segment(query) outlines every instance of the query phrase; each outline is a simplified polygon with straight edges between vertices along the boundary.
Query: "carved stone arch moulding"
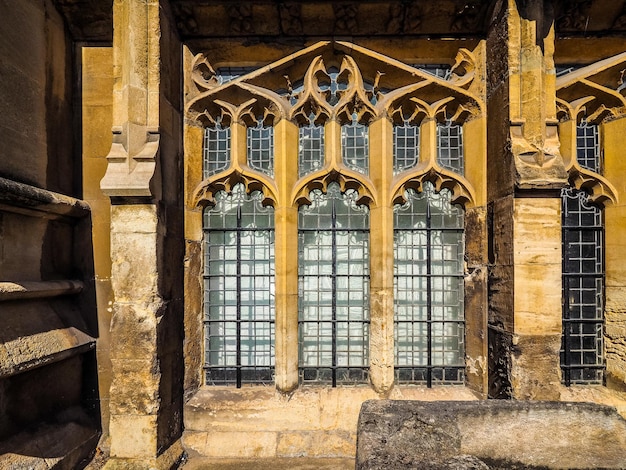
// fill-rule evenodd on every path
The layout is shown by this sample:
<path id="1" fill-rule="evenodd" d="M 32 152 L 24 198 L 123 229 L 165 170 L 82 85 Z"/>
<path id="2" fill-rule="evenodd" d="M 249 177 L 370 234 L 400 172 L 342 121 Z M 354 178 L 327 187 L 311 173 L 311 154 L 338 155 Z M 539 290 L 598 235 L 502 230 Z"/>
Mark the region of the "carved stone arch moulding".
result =
<path id="1" fill-rule="evenodd" d="M 229 103 L 237 109 L 254 98 L 254 112 L 264 109 L 277 120 L 284 118 L 302 124 L 313 120 L 317 125 L 328 119 L 349 123 L 355 119 L 363 125 L 396 110 L 403 98 L 418 97 L 430 106 L 447 97 L 452 97 L 445 111 L 446 118 L 467 119 L 483 112 L 483 98 L 469 91 L 475 76 L 476 63 L 472 52 L 460 49 L 448 80 L 444 79 L 381 54 L 347 42 L 322 41 L 296 53 L 223 84 L 206 56 L 199 54 L 193 60 L 189 77 L 197 90 L 190 94 L 186 107 L 188 117 L 205 125 L 212 123 L 226 110 L 218 102 Z"/>
<path id="2" fill-rule="evenodd" d="M 617 203 L 618 199 L 617 192 L 615 188 L 607 179 L 602 176 L 576 164 L 569 171 L 569 181 L 571 185 L 577 189 L 584 190 L 589 193 L 591 203 L 604 205 Z"/>
<path id="3" fill-rule="evenodd" d="M 273 181 L 263 175 L 253 175 L 244 170 L 236 169 L 230 169 L 205 180 L 196 187 L 192 193 L 192 207 L 200 207 L 213 206 L 215 203 L 215 194 L 220 191 L 224 191 L 228 193 L 232 192 L 233 187 L 238 184 L 243 184 L 247 193 L 255 191 L 261 191 L 264 197 L 262 203 L 264 206 L 268 205 L 275 206 L 278 200 L 278 194 L 277 189 Z"/>
<path id="4" fill-rule="evenodd" d="M 575 126 L 583 119 L 590 123 L 597 124 L 626 116 L 626 85 L 624 78 L 626 67 L 626 53 L 622 53 L 570 72 L 558 77 L 556 82 L 557 100 L 557 116 L 563 125 L 571 124 L 571 138 L 575 139 L 576 131 Z M 617 192 L 612 184 L 601 175 L 581 166 L 575 156 L 575 145 L 571 144 L 573 154 L 566 166 L 570 184 L 578 189 L 585 189 L 590 195 L 591 201 L 597 204 L 617 203 Z"/>
<path id="5" fill-rule="evenodd" d="M 467 208 L 474 206 L 475 202 L 475 192 L 471 185 L 466 179 L 455 173 L 445 169 L 440 169 L 430 168 L 425 171 L 404 176 L 400 175 L 396 179 L 391 190 L 393 204 L 401 204 L 405 203 L 404 193 L 408 189 L 413 189 L 418 192 L 423 192 L 423 183 L 428 182 L 433 184 L 437 192 L 446 189 L 450 191 L 452 196 L 450 201 L 454 204 L 460 204 Z"/>
<path id="6" fill-rule="evenodd" d="M 356 173 L 352 176 L 333 169 L 317 176 L 313 175 L 309 178 L 302 180 L 295 186 L 292 197 L 292 206 L 297 207 L 311 204 L 309 197 L 311 191 L 318 189 L 326 193 L 329 184 L 334 182 L 338 183 L 342 192 L 351 189 L 356 190 L 359 196 L 356 203 L 371 206 L 376 204 L 376 198 L 374 190 L 370 182 L 361 180 L 362 175 Z"/>

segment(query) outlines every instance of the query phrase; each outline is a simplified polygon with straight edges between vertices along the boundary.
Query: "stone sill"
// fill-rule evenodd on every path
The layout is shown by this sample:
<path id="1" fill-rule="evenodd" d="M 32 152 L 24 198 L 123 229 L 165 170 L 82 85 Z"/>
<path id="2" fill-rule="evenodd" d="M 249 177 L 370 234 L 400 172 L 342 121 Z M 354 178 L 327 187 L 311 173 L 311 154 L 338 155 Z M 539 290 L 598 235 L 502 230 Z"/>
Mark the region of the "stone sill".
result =
<path id="1" fill-rule="evenodd" d="M 237 428 L 241 429 L 250 426 L 250 430 L 264 429 L 275 431 L 284 431 L 289 428 L 308 429 L 332 429 L 338 426 L 337 421 L 349 422 L 353 423 L 347 427 L 356 429 L 356 423 L 361 404 L 367 400 L 374 400 L 382 398 L 368 386 L 358 386 L 333 388 L 322 386 L 304 386 L 289 394 L 282 394 L 273 387 L 267 386 L 251 386 L 238 389 L 230 387 L 203 387 L 186 403 L 184 413 L 186 430 L 215 430 L 219 428 L 233 429 L 233 415 L 237 416 Z M 447 400 L 466 401 L 480 399 L 475 392 L 464 386 L 443 386 L 430 388 L 415 386 L 396 386 L 386 398 L 398 400 L 436 401 Z"/>

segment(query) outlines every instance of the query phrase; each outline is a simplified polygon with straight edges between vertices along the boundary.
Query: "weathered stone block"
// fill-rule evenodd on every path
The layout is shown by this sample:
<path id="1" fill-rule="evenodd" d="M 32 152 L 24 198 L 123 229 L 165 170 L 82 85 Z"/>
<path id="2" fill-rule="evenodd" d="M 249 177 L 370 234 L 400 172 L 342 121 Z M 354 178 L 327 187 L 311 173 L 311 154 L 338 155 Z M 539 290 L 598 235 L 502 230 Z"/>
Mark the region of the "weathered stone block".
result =
<path id="1" fill-rule="evenodd" d="M 307 456 L 310 457 L 350 457 L 354 455 L 356 437 L 355 433 L 340 430 L 336 431 L 327 431 L 307 432 L 292 432 L 280 433 L 278 437 L 277 450 L 277 456 L 290 458 Z"/>
<path id="2" fill-rule="evenodd" d="M 604 468 L 618 469 L 626 466 L 626 422 L 613 408 L 589 403 L 566 403 L 493 400 L 472 402 L 451 402 L 367 401 L 361 409 L 357 439 L 357 470 L 374 469 L 400 469 L 413 468 L 428 469 L 491 468 L 496 469 L 529 468 L 563 469 Z"/>
<path id="3" fill-rule="evenodd" d="M 120 437 L 111 441 L 111 457 L 116 458 L 151 458 L 156 456 L 157 448 L 156 433 L 157 419 L 157 415 L 148 415 L 144 416 L 127 414 L 123 415 L 111 414 L 109 428 L 111 434 Z"/>

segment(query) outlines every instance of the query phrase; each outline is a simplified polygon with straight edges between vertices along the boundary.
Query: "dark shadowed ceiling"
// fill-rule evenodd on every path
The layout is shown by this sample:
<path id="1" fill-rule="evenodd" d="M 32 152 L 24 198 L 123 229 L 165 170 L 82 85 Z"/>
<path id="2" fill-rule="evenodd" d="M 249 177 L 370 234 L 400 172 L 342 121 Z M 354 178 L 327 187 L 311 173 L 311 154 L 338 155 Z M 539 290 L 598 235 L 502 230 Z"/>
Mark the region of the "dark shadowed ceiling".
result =
<path id="1" fill-rule="evenodd" d="M 419 37 L 484 37 L 495 6 L 503 0 L 402 0 L 391 1 L 371 0 L 349 1 L 294 1 L 261 0 L 255 1 L 223 0 L 170 0 L 167 14 L 172 16 L 181 37 L 186 40 L 238 37 L 256 37 L 263 39 L 333 37 L 362 37 L 408 35 Z M 590 37 L 611 35 L 626 36 L 626 0 L 517 0 L 521 8 L 538 8 L 543 11 L 554 10 L 558 36 Z M 112 41 L 112 0 L 54 0 L 65 18 L 73 38 L 82 41 Z"/>

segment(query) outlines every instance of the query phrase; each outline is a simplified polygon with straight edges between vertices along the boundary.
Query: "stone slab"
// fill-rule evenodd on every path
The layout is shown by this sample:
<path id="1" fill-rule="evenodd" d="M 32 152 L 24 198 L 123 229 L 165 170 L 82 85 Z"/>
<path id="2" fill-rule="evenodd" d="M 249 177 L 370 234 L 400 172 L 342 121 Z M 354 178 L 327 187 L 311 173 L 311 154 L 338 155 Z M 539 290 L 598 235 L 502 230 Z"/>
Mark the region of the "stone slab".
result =
<path id="1" fill-rule="evenodd" d="M 588 403 L 498 400 L 467 402 L 423 402 L 382 400 L 365 402 L 361 410 L 357 435 L 357 470 L 382 469 L 390 470 L 411 468 L 430 469 L 474 468 L 479 469 L 530 468 L 555 469 L 626 468 L 626 421 L 611 407 Z"/>

